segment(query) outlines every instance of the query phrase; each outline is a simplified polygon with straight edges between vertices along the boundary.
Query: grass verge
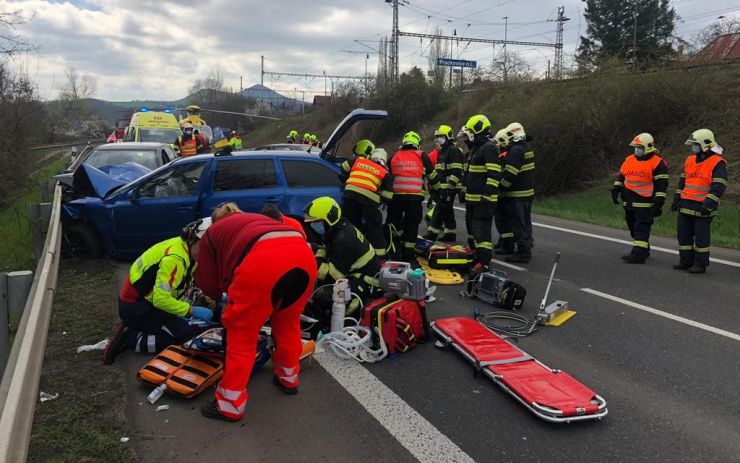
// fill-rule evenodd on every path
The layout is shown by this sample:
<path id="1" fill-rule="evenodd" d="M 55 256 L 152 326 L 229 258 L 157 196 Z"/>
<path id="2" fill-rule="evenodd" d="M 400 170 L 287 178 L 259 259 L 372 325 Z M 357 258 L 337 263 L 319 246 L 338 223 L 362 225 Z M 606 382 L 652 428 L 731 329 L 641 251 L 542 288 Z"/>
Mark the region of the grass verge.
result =
<path id="1" fill-rule="evenodd" d="M 29 219 L 29 204 L 41 202 L 41 194 L 40 183 L 48 181 L 68 164 L 68 160 L 61 152 L 58 157 L 54 157 L 50 163 L 40 168 L 28 181 L 26 186 L 10 205 L 0 210 L 0 248 L 0 271 L 23 269 L 33 269 L 32 246 L 32 240 Z"/>
<path id="2" fill-rule="evenodd" d="M 533 212 L 539 214 L 622 229 L 626 229 L 623 210 L 620 206 L 613 205 L 608 189 L 599 188 L 571 194 L 540 198 L 536 199 L 533 205 Z M 719 214 L 712 223 L 711 244 L 740 250 L 740 205 L 733 201 L 723 201 L 720 207 Z M 661 217 L 657 218 L 652 229 L 653 234 L 672 238 L 676 238 L 676 213 L 671 213 L 667 204 Z"/>
<path id="3" fill-rule="evenodd" d="M 130 444 L 120 443 L 119 438 L 129 435 L 124 412 L 125 394 L 123 371 L 102 364 L 102 351 L 75 353 L 79 345 L 95 343 L 109 336 L 111 329 L 118 320 L 115 305 L 109 296 L 116 293 L 115 263 L 111 261 L 66 259 L 62 261 L 49 331 L 40 385 L 40 390 L 52 394 L 60 394 L 57 399 L 43 403 L 37 403 L 29 452 L 29 462 L 123 462 L 138 461 Z"/>

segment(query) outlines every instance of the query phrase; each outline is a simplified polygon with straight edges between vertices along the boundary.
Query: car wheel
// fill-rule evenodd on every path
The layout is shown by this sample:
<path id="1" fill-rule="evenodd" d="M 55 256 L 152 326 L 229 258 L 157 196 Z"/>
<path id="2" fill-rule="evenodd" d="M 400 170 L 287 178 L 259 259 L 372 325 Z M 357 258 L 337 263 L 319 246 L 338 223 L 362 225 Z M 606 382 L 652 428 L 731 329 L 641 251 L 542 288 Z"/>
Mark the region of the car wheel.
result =
<path id="1" fill-rule="evenodd" d="M 81 223 L 75 223 L 68 226 L 64 227 L 63 254 L 66 257 L 77 257 L 97 259 L 103 257 L 104 251 L 103 244 L 97 231 L 92 225 Z"/>

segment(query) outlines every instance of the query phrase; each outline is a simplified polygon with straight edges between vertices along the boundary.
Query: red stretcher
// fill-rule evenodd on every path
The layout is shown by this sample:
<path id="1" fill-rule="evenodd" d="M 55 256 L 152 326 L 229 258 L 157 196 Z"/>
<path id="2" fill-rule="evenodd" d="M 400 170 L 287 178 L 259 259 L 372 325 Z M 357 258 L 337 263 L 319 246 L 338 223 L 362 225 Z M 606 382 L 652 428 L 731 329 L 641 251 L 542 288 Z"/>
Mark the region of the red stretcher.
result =
<path id="1" fill-rule="evenodd" d="M 446 345 L 451 346 L 471 362 L 478 371 L 482 372 L 541 419 L 557 423 L 599 419 L 607 415 L 606 400 L 565 372 L 551 369 L 485 327 L 473 318 L 444 318 L 431 323 L 432 329 Z"/>

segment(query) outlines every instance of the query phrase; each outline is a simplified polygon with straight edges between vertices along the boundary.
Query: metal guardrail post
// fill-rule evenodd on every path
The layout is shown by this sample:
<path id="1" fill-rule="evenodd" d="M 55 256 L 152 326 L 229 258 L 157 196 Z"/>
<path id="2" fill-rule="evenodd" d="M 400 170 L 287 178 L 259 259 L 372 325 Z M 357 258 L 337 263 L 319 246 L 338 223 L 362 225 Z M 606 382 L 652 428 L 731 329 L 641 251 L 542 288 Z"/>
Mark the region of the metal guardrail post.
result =
<path id="1" fill-rule="evenodd" d="M 10 316 L 21 316 L 27 301 L 33 281 L 33 272 L 27 270 L 23 271 L 15 271 L 7 273 L 7 296 L 8 312 Z"/>
<path id="2" fill-rule="evenodd" d="M 0 376 L 4 372 L 10 349 L 9 336 L 9 313 L 7 289 L 7 277 L 5 272 L 0 273 Z"/>
<path id="3" fill-rule="evenodd" d="M 57 282 L 61 243 L 61 225 L 60 221 L 61 199 L 61 188 L 57 186 L 55 191 L 51 218 L 42 256 L 37 265 L 34 280 L 0 385 L 0 462 L 21 462 L 26 461 L 36 403 L 38 399 L 38 391 L 54 295 Z"/>
<path id="4" fill-rule="evenodd" d="M 51 213 L 52 205 L 51 203 L 36 203 L 34 204 L 29 204 L 30 212 L 29 218 L 32 238 L 32 246 L 34 262 L 37 262 L 41 256 L 44 242 L 44 232 L 48 227 Z"/>

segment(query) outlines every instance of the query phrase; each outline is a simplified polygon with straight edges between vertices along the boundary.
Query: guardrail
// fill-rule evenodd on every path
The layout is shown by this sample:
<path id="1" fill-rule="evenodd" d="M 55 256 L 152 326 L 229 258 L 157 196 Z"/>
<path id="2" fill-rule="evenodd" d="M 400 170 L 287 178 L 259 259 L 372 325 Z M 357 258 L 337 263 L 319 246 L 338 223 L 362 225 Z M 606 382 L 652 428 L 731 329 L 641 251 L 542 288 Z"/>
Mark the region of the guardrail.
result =
<path id="1" fill-rule="evenodd" d="M 61 188 L 57 185 L 55 189 L 51 215 L 42 256 L 38 262 L 33 282 L 0 385 L 0 408 L 3 412 L 0 416 L 0 462 L 22 462 L 26 459 L 35 409 L 38 398 L 39 383 L 44 355 L 53 300 L 57 281 L 62 234 L 60 218 L 61 202 Z"/>
<path id="2" fill-rule="evenodd" d="M 42 145 L 30 148 L 31 151 L 45 150 L 50 149 L 55 149 L 75 146 L 80 145 L 85 146 L 89 144 L 102 143 L 106 141 L 106 138 L 99 138 L 97 139 L 87 139 L 79 140 L 71 142 L 67 142 L 58 144 Z"/>

